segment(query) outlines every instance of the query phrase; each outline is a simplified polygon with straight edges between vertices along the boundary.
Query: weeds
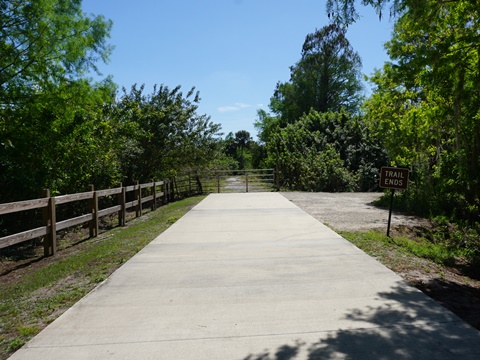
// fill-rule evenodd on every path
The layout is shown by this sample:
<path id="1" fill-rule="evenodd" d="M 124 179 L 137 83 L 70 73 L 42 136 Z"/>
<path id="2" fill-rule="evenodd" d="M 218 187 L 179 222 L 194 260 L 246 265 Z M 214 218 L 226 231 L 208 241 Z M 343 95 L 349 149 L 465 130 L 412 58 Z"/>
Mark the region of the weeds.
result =
<path id="1" fill-rule="evenodd" d="M 439 240 L 439 237 L 432 241 L 422 237 L 417 237 L 414 239 L 402 236 L 391 238 L 377 231 L 372 230 L 365 232 L 341 232 L 341 235 L 369 254 L 376 257 L 384 257 L 384 253 L 390 248 L 394 247 L 397 252 L 402 252 L 411 254 L 417 257 L 433 261 L 433 262 L 447 266 L 454 266 L 458 259 L 473 261 L 471 257 L 472 253 L 469 249 L 456 246 L 448 246 L 448 242 Z"/>

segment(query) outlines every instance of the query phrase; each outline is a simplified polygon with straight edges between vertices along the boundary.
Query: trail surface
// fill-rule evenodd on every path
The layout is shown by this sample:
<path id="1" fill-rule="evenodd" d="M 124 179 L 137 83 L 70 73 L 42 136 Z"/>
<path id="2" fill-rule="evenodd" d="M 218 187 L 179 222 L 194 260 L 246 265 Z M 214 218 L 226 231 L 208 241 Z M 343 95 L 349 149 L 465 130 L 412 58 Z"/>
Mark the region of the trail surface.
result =
<path id="1" fill-rule="evenodd" d="M 388 220 L 388 209 L 376 207 L 371 203 L 381 197 L 382 193 L 329 193 L 321 192 L 317 193 L 307 192 L 281 192 L 282 195 L 308 213 L 321 222 L 334 229 L 350 231 L 355 230 L 364 230 L 378 228 L 387 228 Z M 412 216 L 407 215 L 394 211 L 392 215 L 392 225 L 401 225 L 414 226 L 422 223 L 422 219 Z"/>
<path id="2" fill-rule="evenodd" d="M 404 281 L 395 274 L 276 192 L 251 194 L 211 194 L 122 266 L 103 283 L 60 317 L 11 357 L 11 360 L 26 360 L 183 359 L 227 359 L 250 360 L 285 359 L 305 360 L 318 359 L 389 359 L 448 360 L 480 358 L 480 334 L 452 313 Z"/>

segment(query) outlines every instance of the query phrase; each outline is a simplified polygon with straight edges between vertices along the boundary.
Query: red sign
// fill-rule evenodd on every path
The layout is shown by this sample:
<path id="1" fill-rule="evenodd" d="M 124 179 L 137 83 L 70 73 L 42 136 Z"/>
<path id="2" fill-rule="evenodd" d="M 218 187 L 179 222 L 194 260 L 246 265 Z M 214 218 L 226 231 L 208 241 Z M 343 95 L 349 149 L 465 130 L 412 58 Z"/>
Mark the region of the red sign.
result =
<path id="1" fill-rule="evenodd" d="M 380 174 L 380 188 L 397 189 L 401 189 L 399 190 L 407 189 L 408 183 L 409 173 L 409 169 L 405 168 L 387 167 L 382 167 Z"/>

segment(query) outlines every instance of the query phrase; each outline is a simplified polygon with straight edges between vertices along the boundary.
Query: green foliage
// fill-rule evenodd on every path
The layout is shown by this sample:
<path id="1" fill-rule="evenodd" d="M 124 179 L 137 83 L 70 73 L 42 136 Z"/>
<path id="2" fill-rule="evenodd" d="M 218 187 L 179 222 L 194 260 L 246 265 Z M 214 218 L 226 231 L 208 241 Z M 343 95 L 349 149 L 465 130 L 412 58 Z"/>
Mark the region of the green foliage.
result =
<path id="1" fill-rule="evenodd" d="M 0 84 L 0 104 L 10 104 L 30 96 L 40 89 L 43 92 L 62 81 L 76 79 L 82 76 L 95 67 L 97 59 L 107 60 L 112 47 L 106 43 L 112 24 L 101 16 L 91 18 L 84 15 L 81 8 L 81 0 L 69 0 L 65 1 L 53 0 L 3 0 L 0 5 Z"/>
<path id="2" fill-rule="evenodd" d="M 369 191 L 377 188 L 379 168 L 386 163 L 387 158 L 378 137 L 365 124 L 362 117 L 350 115 L 358 113 L 362 88 L 360 78 L 361 61 L 359 55 L 351 47 L 346 37 L 346 29 L 332 24 L 306 36 L 302 49 L 302 56 L 298 63 L 291 67 L 291 80 L 287 83 L 279 83 L 269 105 L 275 116 L 259 109 L 255 126 L 259 131 L 259 137 L 262 150 L 257 152 L 261 157 L 258 162 L 268 167 L 277 167 L 281 174 L 284 186 L 297 190 L 318 191 L 352 191 L 356 190 Z"/>
<path id="3" fill-rule="evenodd" d="M 27 198 L 37 197 L 43 188 L 49 188 L 55 193 L 69 191 L 85 190 L 87 183 L 94 182 L 101 186 L 118 178 L 117 164 L 111 160 L 113 154 L 107 143 L 113 139 L 111 126 L 101 116 L 104 105 L 113 100 L 114 86 L 108 79 L 102 83 L 93 85 L 89 80 L 81 78 L 89 71 L 96 70 L 96 60 L 106 61 L 111 49 L 107 44 L 111 23 L 100 16 L 92 18 L 84 15 L 79 0 L 62 1 L 54 0 L 24 1 L 7 0 L 0 4 L 0 121 L 0 177 L 4 190 L 0 195 L 0 202 L 12 201 Z"/>
<path id="4" fill-rule="evenodd" d="M 398 236 L 391 238 L 377 231 L 372 230 L 365 232 L 341 232 L 341 235 L 369 254 L 388 261 L 384 253 L 390 248 L 394 249 L 400 252 L 406 253 L 447 266 L 454 266 L 458 263 L 463 264 L 465 261 L 473 264 L 477 261 L 478 249 L 474 251 L 465 247 L 460 242 L 452 241 L 450 236 L 445 236 L 445 232 L 440 231 L 428 239 L 421 236 L 417 236 L 413 238 L 402 236 Z"/>
<path id="5" fill-rule="evenodd" d="M 302 116 L 309 113 L 311 109 L 321 112 L 332 111 L 339 111 L 343 108 L 351 113 L 357 111 L 361 98 L 360 94 L 362 87 L 360 78 L 361 60 L 358 54 L 354 51 L 346 37 L 346 29 L 332 23 L 311 34 L 307 34 L 303 47 L 300 61 L 291 68 L 291 77 L 288 83 L 278 83 L 270 104 L 272 111 L 279 116 L 282 124 L 295 122 Z"/>
<path id="6" fill-rule="evenodd" d="M 226 161 L 227 167 L 224 168 L 233 170 L 238 169 L 242 170 L 252 168 L 252 157 L 251 148 L 254 146 L 258 146 L 253 140 L 249 132 L 245 130 L 240 130 L 235 133 L 235 135 L 231 132 L 228 134 L 223 142 L 223 154 L 230 160 Z"/>
<path id="7" fill-rule="evenodd" d="M 180 171 L 202 168 L 216 159 L 219 153 L 219 125 L 213 124 L 208 116 L 197 114 L 199 95 L 192 89 L 184 96 L 179 86 L 173 89 L 163 86 L 155 87 L 152 94 L 144 95 L 142 87 L 133 86 L 131 91 L 118 95 L 116 87 L 109 78 L 97 84 L 85 76 L 96 69 L 97 61 L 107 61 L 111 48 L 107 43 L 112 23 L 101 16 L 86 16 L 82 11 L 81 0 L 49 0 L 27 1 L 8 0 L 0 2 L 0 144 L 0 180 L 3 189 L 0 195 L 0 203 L 38 197 L 43 189 L 50 189 L 53 194 L 83 192 L 90 183 L 99 188 L 117 186 L 119 182 L 145 181 L 154 178 L 160 179 Z M 3 234 L 5 225 L 15 229 L 16 224 L 3 216 L 0 221 Z"/>
<path id="8" fill-rule="evenodd" d="M 39 93 L 28 102 L 18 107 L 7 107 L 0 110 L 4 125 L 3 135 L 8 141 L 8 146 L 0 146 L 0 180 L 5 185 L 0 201 L 17 200 L 23 198 L 37 197 L 43 188 L 50 188 L 54 193 L 84 191 L 89 183 L 95 183 L 99 186 L 110 185 L 112 181 L 120 179 L 116 164 L 112 160 L 112 149 L 107 143 L 114 141 L 112 127 L 102 116 L 104 104 L 110 102 L 113 85 L 109 82 L 93 87 L 84 80 L 66 82 L 46 93 Z"/>
<path id="9" fill-rule="evenodd" d="M 479 221 L 480 211 L 480 81 L 480 30 L 478 1 L 439 2 L 435 1 L 422 1 L 423 6 L 405 9 L 404 14 L 397 19 L 392 39 L 385 45 L 394 63 L 389 63 L 371 79 L 377 88 L 365 108 L 371 127 L 382 137 L 394 164 L 411 167 L 415 178 L 411 190 L 402 194 L 406 207 L 414 212 L 429 215 L 443 214 L 459 219 L 468 219 L 472 224 Z"/>
<path id="10" fill-rule="evenodd" d="M 130 182 L 134 180 L 148 180 L 154 178 L 160 179 L 180 171 L 199 170 L 208 165 L 219 156 L 220 146 L 218 138 L 220 125 L 212 123 L 208 115 L 197 115 L 198 104 L 200 100 L 199 94 L 193 87 L 185 96 L 180 90 L 180 85 L 171 90 L 166 86 L 155 86 L 152 94 L 144 95 L 144 86 L 137 87 L 135 84 L 128 93 L 124 88 L 122 95 L 110 110 L 108 116 L 124 130 L 119 135 L 123 140 L 123 146 L 120 155 L 121 172 L 126 182 Z"/>
<path id="11" fill-rule="evenodd" d="M 267 143 L 268 161 L 270 166 L 278 166 L 282 174 L 284 185 L 293 189 L 311 191 L 339 191 L 370 190 L 376 188 L 379 169 L 386 161 L 386 155 L 377 138 L 371 134 L 360 116 L 352 116 L 345 112 L 337 113 L 330 112 L 322 113 L 313 111 L 293 124 L 289 124 L 284 128 L 278 129 Z"/>
<path id="12" fill-rule="evenodd" d="M 268 167 L 265 162 L 267 155 L 266 147 L 259 143 L 255 141 L 253 141 L 250 145 L 251 167 L 253 169 L 263 169 Z"/>
<path id="13" fill-rule="evenodd" d="M 421 20 L 424 10 L 430 6 L 429 0 L 363 0 L 359 2 L 355 0 L 327 0 L 326 6 L 328 17 L 332 19 L 333 21 L 347 26 L 357 21 L 360 17 L 357 8 L 360 4 L 364 6 L 370 6 L 377 12 L 380 21 L 384 16 L 386 5 L 390 5 L 388 12 L 390 18 L 393 18 L 406 12 L 413 14 Z M 472 4 L 478 0 L 469 0 Z"/>
<path id="14" fill-rule="evenodd" d="M 12 353 L 14 352 L 23 346 L 26 342 L 23 338 L 19 337 L 16 337 L 7 342 L 6 352 L 8 353 Z"/>

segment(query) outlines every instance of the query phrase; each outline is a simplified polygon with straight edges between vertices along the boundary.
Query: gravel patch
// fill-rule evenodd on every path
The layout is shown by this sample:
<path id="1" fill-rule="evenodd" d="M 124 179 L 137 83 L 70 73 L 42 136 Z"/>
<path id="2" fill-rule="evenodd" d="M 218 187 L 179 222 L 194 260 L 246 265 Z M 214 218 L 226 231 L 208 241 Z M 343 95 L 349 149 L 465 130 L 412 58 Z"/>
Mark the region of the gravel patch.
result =
<path id="1" fill-rule="evenodd" d="M 379 228 L 387 229 L 388 221 L 388 209 L 376 207 L 371 203 L 375 200 L 381 197 L 383 193 L 329 193 L 321 192 L 317 193 L 309 192 L 280 192 L 283 196 L 315 218 L 333 229 L 349 231 L 364 230 Z M 416 226 L 421 224 L 422 219 L 393 211 L 392 216 L 392 226 L 399 225 Z"/>

